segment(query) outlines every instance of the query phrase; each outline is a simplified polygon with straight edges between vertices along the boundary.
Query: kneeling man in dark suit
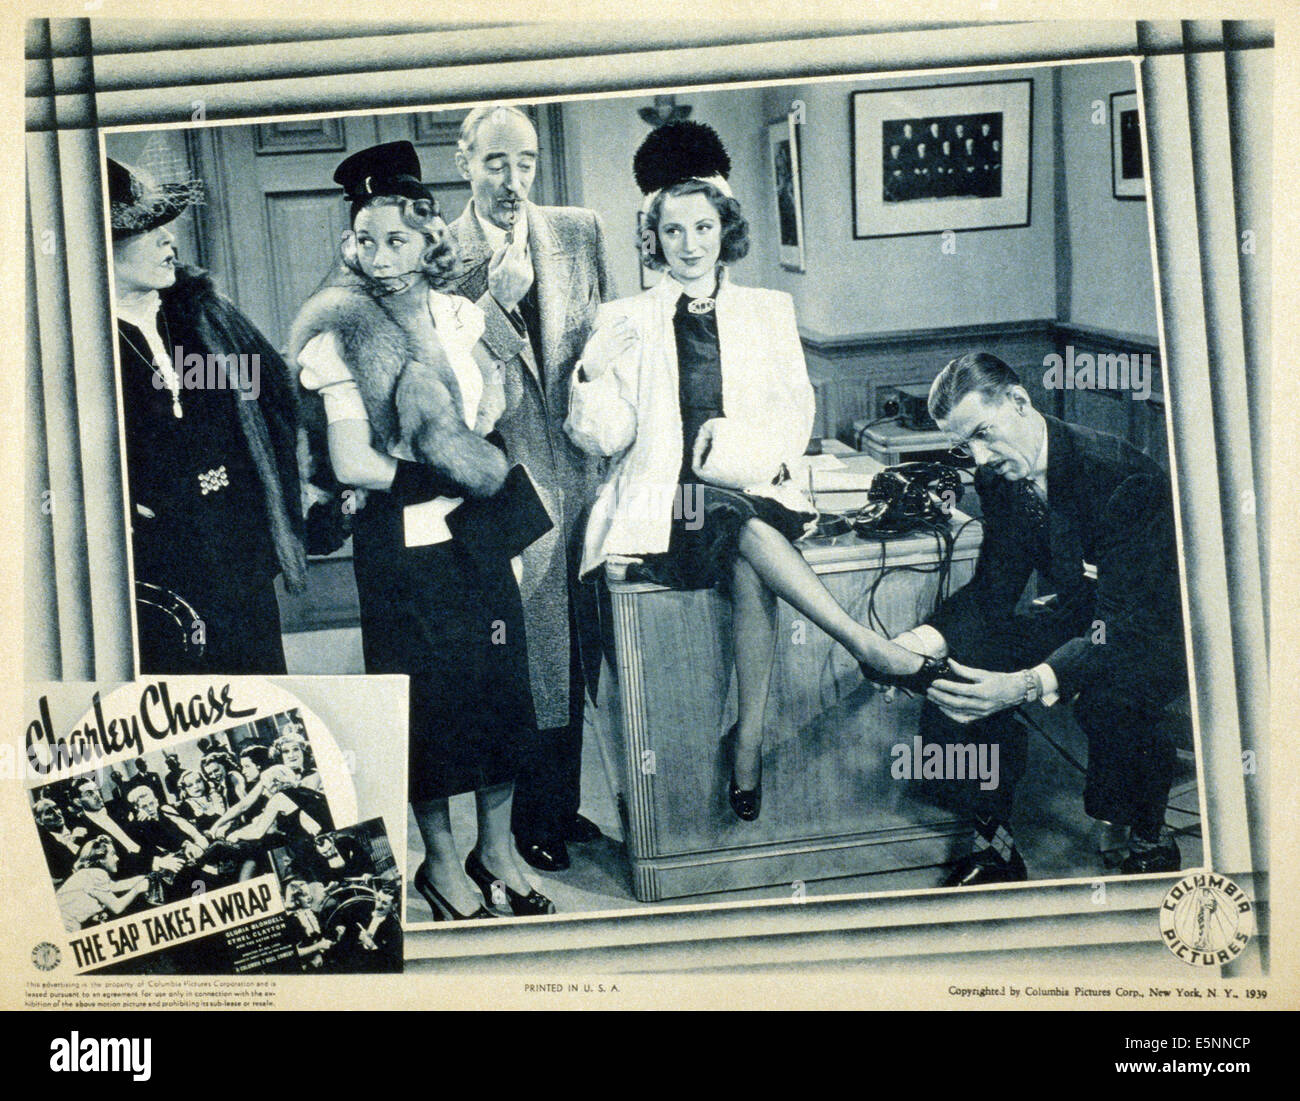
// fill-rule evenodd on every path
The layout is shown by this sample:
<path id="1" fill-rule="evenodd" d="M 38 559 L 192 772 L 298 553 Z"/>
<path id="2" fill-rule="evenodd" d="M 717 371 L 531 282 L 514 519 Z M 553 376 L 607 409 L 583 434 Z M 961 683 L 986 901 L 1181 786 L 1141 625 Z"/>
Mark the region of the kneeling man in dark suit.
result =
<path id="1" fill-rule="evenodd" d="M 1012 368 L 990 353 L 971 353 L 952 361 L 940 372 L 929 393 L 929 409 L 939 428 L 973 456 L 983 513 L 983 544 L 972 581 L 945 601 L 931 620 L 894 640 L 920 653 L 948 657 L 956 676 L 934 681 L 921 716 L 923 742 L 981 742 L 999 746 L 1000 783 L 976 794 L 974 851 L 956 865 L 945 886 L 1024 880 L 1028 874 L 1010 831 L 1014 787 L 1026 769 L 1027 731 L 1014 714 L 1025 703 L 1070 703 L 1089 744 L 1084 808 L 1091 817 L 1129 828 L 1129 851 L 1120 868 L 1126 874 L 1179 870 L 1181 857 L 1164 817 L 1175 765 L 1175 749 L 1159 723 L 1164 708 L 1188 688 L 1170 479 L 1154 462 L 1122 439 L 1038 413 Z M 1036 571 L 1038 599 L 1025 610 L 1021 598 Z"/>

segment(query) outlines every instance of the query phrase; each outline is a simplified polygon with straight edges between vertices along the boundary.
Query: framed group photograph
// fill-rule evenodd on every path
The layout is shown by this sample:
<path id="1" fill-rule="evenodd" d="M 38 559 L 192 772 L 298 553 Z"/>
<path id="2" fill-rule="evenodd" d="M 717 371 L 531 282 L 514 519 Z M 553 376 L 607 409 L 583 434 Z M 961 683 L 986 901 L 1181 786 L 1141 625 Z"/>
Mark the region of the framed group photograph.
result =
<path id="1" fill-rule="evenodd" d="M 1112 184 L 1113 197 L 1118 200 L 1142 200 L 1147 196 L 1141 144 L 1141 124 L 1136 90 L 1110 95 L 1110 117 Z"/>
<path id="2" fill-rule="evenodd" d="M 1032 82 L 1026 79 L 972 84 L 948 84 L 854 92 L 851 96 L 851 123 L 854 239 L 864 239 L 959 231 L 1027 227 L 1030 221 L 1030 178 L 1032 131 Z"/>
<path id="3" fill-rule="evenodd" d="M 788 271 L 805 272 L 804 230 L 799 141 L 799 124 L 796 113 L 792 112 L 784 118 L 769 124 L 767 130 L 781 267 Z"/>

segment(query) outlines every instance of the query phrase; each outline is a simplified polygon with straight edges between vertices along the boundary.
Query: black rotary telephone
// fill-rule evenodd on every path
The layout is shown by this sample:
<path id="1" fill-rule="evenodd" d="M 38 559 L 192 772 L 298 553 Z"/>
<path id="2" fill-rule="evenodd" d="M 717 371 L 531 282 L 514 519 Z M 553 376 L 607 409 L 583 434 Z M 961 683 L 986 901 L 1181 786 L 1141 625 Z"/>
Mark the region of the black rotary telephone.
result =
<path id="1" fill-rule="evenodd" d="M 944 463 L 929 461 L 904 463 L 886 468 L 875 476 L 868 491 L 868 502 L 853 519 L 853 529 L 861 536 L 876 538 L 932 529 L 936 525 L 945 525 L 962 494 L 962 481 L 957 469 Z"/>

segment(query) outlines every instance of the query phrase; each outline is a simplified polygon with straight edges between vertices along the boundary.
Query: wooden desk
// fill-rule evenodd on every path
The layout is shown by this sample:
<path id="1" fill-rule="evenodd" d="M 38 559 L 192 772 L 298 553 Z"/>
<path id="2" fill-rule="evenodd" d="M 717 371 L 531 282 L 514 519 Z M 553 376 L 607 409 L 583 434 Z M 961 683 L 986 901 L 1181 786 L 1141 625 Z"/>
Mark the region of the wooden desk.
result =
<path id="1" fill-rule="evenodd" d="M 765 724 L 762 813 L 757 822 L 740 822 L 729 808 L 730 747 L 724 737 L 736 717 L 730 604 L 714 591 L 679 592 L 611 577 L 618 690 L 607 694 L 609 746 L 621 781 L 620 799 L 636 897 L 644 901 L 757 886 L 794 885 L 802 881 L 937 864 L 949 858 L 950 838 L 963 829 L 951 814 L 915 801 L 908 783 L 891 778 L 891 747 L 914 737 L 920 701 L 897 691 L 891 700 L 864 683 L 855 662 L 825 635 L 781 602 L 776 659 Z M 851 535 L 802 545 L 806 558 L 852 615 L 866 623 L 869 588 L 885 567 L 874 605 L 890 634 L 915 624 L 927 615 L 936 594 L 936 574 L 891 569 L 895 567 L 933 567 L 938 561 L 936 539 L 930 535 L 868 544 Z M 980 543 L 979 524 L 971 524 L 958 537 L 952 565 L 952 589 L 969 580 Z"/>

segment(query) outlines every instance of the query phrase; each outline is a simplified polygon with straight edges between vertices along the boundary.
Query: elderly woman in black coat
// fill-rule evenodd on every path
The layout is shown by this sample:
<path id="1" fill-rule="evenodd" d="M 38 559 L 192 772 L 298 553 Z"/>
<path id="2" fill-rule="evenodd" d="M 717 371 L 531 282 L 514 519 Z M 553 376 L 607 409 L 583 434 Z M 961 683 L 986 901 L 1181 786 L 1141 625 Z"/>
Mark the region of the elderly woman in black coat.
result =
<path id="1" fill-rule="evenodd" d="M 283 673 L 285 666 L 274 580 L 280 573 L 291 592 L 303 589 L 306 575 L 297 451 L 298 420 L 295 394 L 285 363 L 255 327 L 214 289 L 206 274 L 180 265 L 169 224 L 202 194 L 198 181 L 160 185 L 143 172 L 108 160 L 116 309 L 137 598 L 140 672 Z"/>

